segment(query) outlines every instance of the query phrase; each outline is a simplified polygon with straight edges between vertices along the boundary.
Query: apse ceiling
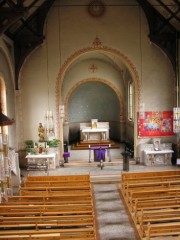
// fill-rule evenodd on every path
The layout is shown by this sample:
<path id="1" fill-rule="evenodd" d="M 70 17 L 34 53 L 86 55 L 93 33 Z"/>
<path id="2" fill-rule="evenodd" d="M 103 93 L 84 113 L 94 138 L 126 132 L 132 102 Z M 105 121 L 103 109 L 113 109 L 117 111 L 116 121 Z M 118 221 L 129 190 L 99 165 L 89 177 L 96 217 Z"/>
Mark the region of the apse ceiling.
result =
<path id="1" fill-rule="evenodd" d="M 48 12 L 55 0 L 0 0 L 0 35 L 4 34 L 10 38 L 14 43 L 15 69 L 16 69 L 15 78 L 16 89 L 18 89 L 18 78 L 21 67 L 26 57 L 37 47 L 44 41 L 43 29 L 45 20 Z M 150 33 L 149 36 L 150 40 L 160 47 L 167 55 L 172 63 L 174 69 L 176 65 L 176 42 L 180 35 L 180 0 L 138 0 L 132 2 L 141 6 L 147 18 Z M 87 4 L 90 4 L 96 7 L 104 5 L 105 7 L 112 2 L 109 0 L 87 0 Z M 55 2 L 60 4 L 61 0 Z M 119 0 L 119 5 L 121 5 L 121 0 Z M 74 4 L 77 1 L 73 1 Z"/>

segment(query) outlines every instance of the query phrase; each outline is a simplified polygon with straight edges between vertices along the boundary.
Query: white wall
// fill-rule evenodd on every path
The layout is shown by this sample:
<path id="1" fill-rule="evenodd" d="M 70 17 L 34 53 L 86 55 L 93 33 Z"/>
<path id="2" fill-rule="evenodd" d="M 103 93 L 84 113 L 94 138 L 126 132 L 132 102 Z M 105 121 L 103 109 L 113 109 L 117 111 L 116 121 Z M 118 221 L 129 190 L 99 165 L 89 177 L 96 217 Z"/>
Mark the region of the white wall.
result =
<path id="1" fill-rule="evenodd" d="M 102 43 L 102 46 L 106 46 L 115 49 L 124 55 L 133 65 L 138 74 L 140 81 L 140 89 L 136 89 L 136 99 L 140 99 L 144 104 L 144 111 L 172 110 L 174 103 L 173 97 L 175 80 L 173 70 L 170 62 L 166 55 L 157 47 L 149 41 L 148 35 L 149 31 L 147 22 L 144 14 L 141 9 L 137 6 L 137 2 L 128 0 L 120 1 L 126 6 L 118 6 L 119 0 L 112 0 L 111 5 L 117 5 L 108 7 L 104 15 L 100 18 L 92 18 L 88 13 L 85 6 L 78 7 L 72 6 L 59 6 L 59 1 L 56 1 L 49 13 L 44 31 L 46 36 L 45 42 L 35 51 L 31 55 L 26 61 L 22 69 L 20 79 L 21 99 L 23 115 L 22 120 L 23 136 L 19 141 L 23 141 L 27 139 L 38 140 L 38 134 L 37 130 L 39 122 L 43 122 L 45 112 L 49 107 L 55 114 L 56 108 L 56 93 L 57 95 L 56 82 L 60 69 L 65 67 L 64 63 L 71 56 L 81 49 L 92 47 L 94 39 L 98 36 Z M 77 72 L 73 70 L 64 76 L 64 80 L 63 87 L 64 87 L 63 98 L 64 99 L 69 88 L 75 84 L 80 78 Z M 61 5 L 88 4 L 85 0 L 77 1 L 68 0 L 61 1 Z M 117 79 L 106 76 L 107 80 L 111 79 L 118 89 L 124 96 L 121 79 L 118 83 Z M 84 62 L 77 65 L 81 68 L 81 76 L 87 76 L 83 67 Z M 106 73 L 106 67 L 102 65 L 101 73 Z M 127 6 L 132 2 L 135 6 Z M 127 84 L 124 78 L 124 84 Z"/>

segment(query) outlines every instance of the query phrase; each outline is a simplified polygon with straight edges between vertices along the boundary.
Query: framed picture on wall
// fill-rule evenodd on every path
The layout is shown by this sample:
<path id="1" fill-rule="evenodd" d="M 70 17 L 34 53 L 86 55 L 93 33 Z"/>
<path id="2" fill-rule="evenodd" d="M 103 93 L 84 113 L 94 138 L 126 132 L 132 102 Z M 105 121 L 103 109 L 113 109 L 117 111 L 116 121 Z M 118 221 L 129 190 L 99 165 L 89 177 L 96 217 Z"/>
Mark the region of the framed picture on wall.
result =
<path id="1" fill-rule="evenodd" d="M 154 111 L 150 112 L 138 112 L 138 137 L 155 137 L 168 136 L 172 136 L 174 135 L 173 128 L 173 112 L 171 111 Z"/>
<path id="2" fill-rule="evenodd" d="M 155 138 L 154 140 L 153 138 L 153 142 L 154 150 L 157 151 L 161 150 L 161 143 L 159 138 Z"/>

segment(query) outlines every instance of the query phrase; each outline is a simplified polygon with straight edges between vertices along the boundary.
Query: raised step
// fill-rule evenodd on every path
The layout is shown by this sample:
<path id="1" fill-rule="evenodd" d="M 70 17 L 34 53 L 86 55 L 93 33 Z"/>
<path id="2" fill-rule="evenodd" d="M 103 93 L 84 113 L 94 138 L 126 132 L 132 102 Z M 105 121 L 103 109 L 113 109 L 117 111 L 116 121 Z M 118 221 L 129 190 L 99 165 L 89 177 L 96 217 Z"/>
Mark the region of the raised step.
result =
<path id="1" fill-rule="evenodd" d="M 76 143 L 71 146 L 71 150 L 82 150 L 89 149 L 89 146 L 110 146 L 108 147 L 114 149 L 116 148 L 120 148 L 121 145 L 120 144 L 115 142 L 111 140 L 105 140 L 103 141 L 81 141 Z"/>
<path id="2" fill-rule="evenodd" d="M 90 179 L 91 179 L 91 183 L 95 184 L 96 183 L 103 183 L 107 182 L 108 183 L 115 182 L 119 183 L 121 180 L 121 174 L 117 174 L 113 175 L 92 175 Z"/>
<path id="3" fill-rule="evenodd" d="M 65 166 L 70 167 L 94 167 L 98 165 L 99 163 L 98 161 L 94 161 L 88 162 L 88 160 L 75 160 L 71 161 L 71 160 L 67 163 L 65 163 Z M 123 165 L 123 159 L 114 159 L 111 161 L 107 161 L 103 162 L 104 166 L 112 166 Z M 136 163 L 137 162 L 133 159 L 129 161 L 130 166 L 131 165 L 135 165 Z"/>

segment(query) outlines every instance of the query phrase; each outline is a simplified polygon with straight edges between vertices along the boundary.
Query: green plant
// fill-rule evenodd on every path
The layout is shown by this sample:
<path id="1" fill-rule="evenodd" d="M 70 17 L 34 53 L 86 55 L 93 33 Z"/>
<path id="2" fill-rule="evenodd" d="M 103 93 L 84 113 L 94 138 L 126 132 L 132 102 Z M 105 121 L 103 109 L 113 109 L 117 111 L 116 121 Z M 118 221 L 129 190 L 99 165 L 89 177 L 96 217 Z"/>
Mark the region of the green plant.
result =
<path id="1" fill-rule="evenodd" d="M 33 141 L 31 140 L 27 140 L 25 141 L 26 147 L 27 148 L 33 148 Z"/>
<path id="2" fill-rule="evenodd" d="M 49 146 L 50 147 L 58 147 L 60 141 L 57 139 L 54 139 L 47 141 L 47 143 Z"/>

